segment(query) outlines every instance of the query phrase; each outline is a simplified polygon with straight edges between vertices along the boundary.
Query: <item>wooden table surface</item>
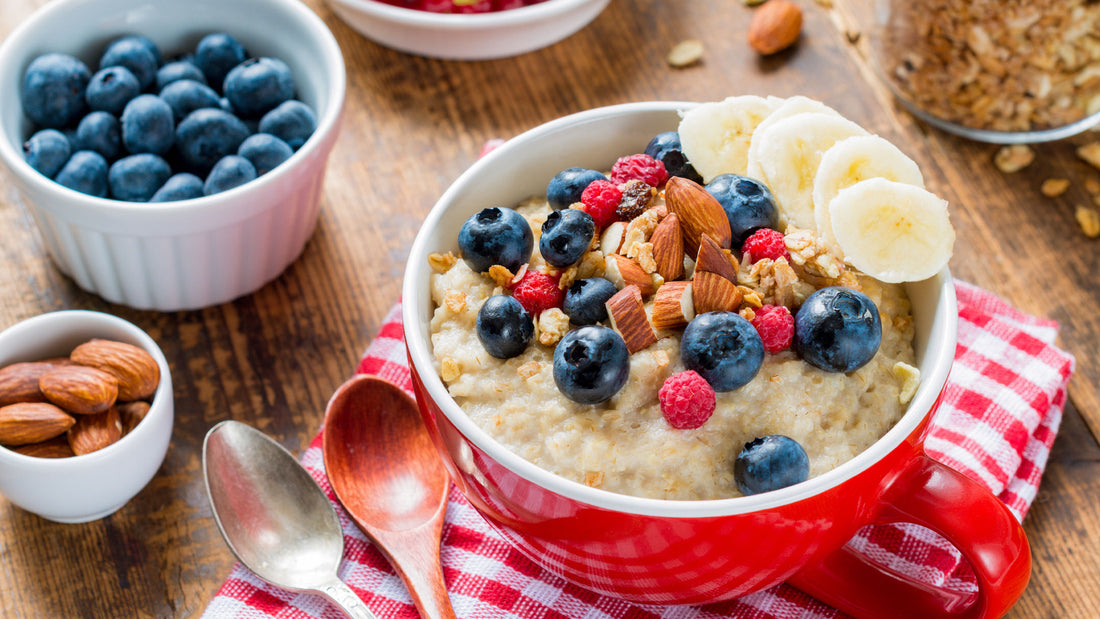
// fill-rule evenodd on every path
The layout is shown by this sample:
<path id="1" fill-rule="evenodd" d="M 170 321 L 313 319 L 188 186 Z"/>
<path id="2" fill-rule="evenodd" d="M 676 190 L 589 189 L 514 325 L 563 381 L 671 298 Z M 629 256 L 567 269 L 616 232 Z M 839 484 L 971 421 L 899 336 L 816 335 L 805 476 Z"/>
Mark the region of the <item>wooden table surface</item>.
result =
<path id="1" fill-rule="evenodd" d="M 950 201 L 958 240 L 951 267 L 955 275 L 996 292 L 1024 310 L 1061 322 L 1060 343 L 1077 357 L 1077 367 L 1064 420 L 1037 499 L 1025 522 L 1035 559 L 1031 583 L 1010 616 L 1018 618 L 1088 618 L 1100 616 L 1100 404 L 1100 274 L 1097 242 L 1080 233 L 1073 206 L 1092 202 L 1083 182 L 1100 174 L 1074 156 L 1074 147 L 1100 134 L 1038 146 L 1036 161 L 1023 171 L 1006 176 L 993 166 L 994 146 L 965 141 L 928 128 L 901 111 L 873 75 L 861 51 L 865 37 L 853 44 L 857 11 L 845 0 L 830 8 L 804 0 L 805 22 L 797 48 L 763 60 L 748 49 L 744 35 L 752 10 L 736 0 L 616 0 L 585 30 L 557 45 L 512 59 L 465 63 L 430 60 L 388 50 L 358 36 L 318 0 L 307 0 L 335 33 L 348 67 L 347 115 L 330 161 L 318 229 L 301 256 L 281 277 L 254 294 L 220 306 L 175 313 L 137 311 L 84 292 L 54 268 L 22 199 L 5 173 L 0 180 L 0 328 L 44 312 L 77 308 L 110 312 L 138 324 L 160 343 L 169 361 L 175 386 L 176 426 L 166 461 L 153 481 L 121 511 L 100 521 L 79 525 L 53 524 L 0 500 L 0 616 L 10 618 L 61 617 L 188 617 L 200 614 L 228 572 L 233 560 L 211 517 L 201 478 L 200 445 L 209 426 L 229 418 L 252 424 L 298 453 L 315 436 L 328 398 L 350 372 L 397 296 L 408 245 L 433 202 L 478 154 L 486 139 L 510 136 L 558 116 L 597 106 L 640 100 L 717 100 L 733 94 L 806 95 L 823 100 L 866 128 L 893 141 L 921 165 L 928 187 Z M 702 64 L 674 70 L 664 60 L 673 45 L 688 37 L 701 40 L 706 50 Z M 0 34 L 6 35 L 45 0 L 0 0 Z M 1040 183 L 1051 176 L 1074 180 L 1067 194 L 1053 200 L 1039 193 Z"/>

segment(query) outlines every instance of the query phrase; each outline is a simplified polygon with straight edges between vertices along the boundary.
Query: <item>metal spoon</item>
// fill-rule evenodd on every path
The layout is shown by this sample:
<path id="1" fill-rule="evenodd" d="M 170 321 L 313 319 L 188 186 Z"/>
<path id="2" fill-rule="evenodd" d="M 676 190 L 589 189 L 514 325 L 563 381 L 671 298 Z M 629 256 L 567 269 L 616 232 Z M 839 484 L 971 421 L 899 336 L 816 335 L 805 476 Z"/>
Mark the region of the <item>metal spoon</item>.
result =
<path id="1" fill-rule="evenodd" d="M 265 581 L 287 590 L 319 593 L 354 619 L 377 619 L 352 590 L 337 577 L 337 569 L 343 556 L 343 533 L 333 506 L 313 478 L 290 452 L 258 430 L 236 421 L 223 421 L 209 430 L 203 444 L 203 464 L 205 483 L 215 520 L 228 545 L 238 560 Z"/>
<path id="2" fill-rule="evenodd" d="M 323 457 L 328 478 L 338 498 L 366 535 L 376 543 L 405 582 L 415 605 L 424 619 L 454 619 L 455 615 L 445 587 L 439 557 L 441 533 L 446 509 L 449 477 L 421 419 L 415 402 L 407 393 L 391 383 L 373 376 L 360 375 L 344 383 L 332 397 L 327 407 L 323 433 Z"/>

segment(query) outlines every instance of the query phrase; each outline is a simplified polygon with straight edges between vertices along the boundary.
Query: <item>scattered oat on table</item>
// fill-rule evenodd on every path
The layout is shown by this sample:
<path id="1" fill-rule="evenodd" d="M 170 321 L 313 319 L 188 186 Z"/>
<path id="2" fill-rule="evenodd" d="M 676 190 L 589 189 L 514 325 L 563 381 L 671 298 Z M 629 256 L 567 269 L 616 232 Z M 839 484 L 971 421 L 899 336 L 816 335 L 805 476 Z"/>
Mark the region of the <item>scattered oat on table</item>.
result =
<path id="1" fill-rule="evenodd" d="M 1100 234 L 1100 211 L 1094 208 L 1078 205 L 1075 214 L 1078 223 L 1085 235 L 1091 238 L 1097 238 Z"/>
<path id="2" fill-rule="evenodd" d="M 1050 197 L 1057 197 L 1065 193 L 1068 189 L 1070 185 L 1070 181 L 1068 179 L 1058 178 L 1049 178 L 1044 180 L 1040 188 L 1041 193 L 1045 196 Z"/>
<path id="3" fill-rule="evenodd" d="M 702 42 L 696 39 L 688 39 L 678 43 L 671 49 L 666 58 L 669 65 L 676 68 L 683 68 L 698 63 L 702 59 L 705 50 Z"/>
<path id="4" fill-rule="evenodd" d="M 1013 173 L 1023 169 L 1032 163 L 1035 158 L 1035 152 L 1027 144 L 1014 144 L 1001 147 L 996 153 L 994 157 L 994 162 L 996 166 L 1001 172 L 1008 173 Z"/>
<path id="5" fill-rule="evenodd" d="M 1100 170 L 1100 142 L 1093 142 L 1077 147 L 1076 152 L 1077 156 L 1094 167 Z"/>

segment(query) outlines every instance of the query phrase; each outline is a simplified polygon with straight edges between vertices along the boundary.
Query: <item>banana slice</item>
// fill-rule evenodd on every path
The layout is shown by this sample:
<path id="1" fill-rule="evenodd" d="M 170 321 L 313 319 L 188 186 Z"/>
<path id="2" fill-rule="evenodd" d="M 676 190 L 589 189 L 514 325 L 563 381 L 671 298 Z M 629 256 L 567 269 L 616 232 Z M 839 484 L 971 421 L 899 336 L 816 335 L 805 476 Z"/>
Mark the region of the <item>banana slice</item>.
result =
<path id="1" fill-rule="evenodd" d="M 754 133 L 751 142 L 759 144 L 748 152 L 747 175 L 762 181 L 770 188 L 778 203 L 783 225 L 809 229 L 816 229 L 812 194 L 814 181 L 822 154 L 837 142 L 848 137 L 868 134 L 860 126 L 838 115 L 818 112 L 796 114 L 779 120 L 765 130 Z"/>
<path id="2" fill-rule="evenodd" d="M 917 164 L 889 141 L 876 135 L 850 137 L 837 142 L 823 154 L 814 179 L 812 195 L 817 232 L 825 241 L 835 246 L 836 240 L 829 215 L 829 204 L 840 190 L 870 178 L 879 177 L 923 188 L 924 184 L 922 175 Z"/>
<path id="3" fill-rule="evenodd" d="M 754 132 L 762 133 L 778 122 L 797 114 L 808 113 L 819 113 L 840 116 L 839 112 L 819 101 L 803 96 L 797 95 L 785 99 L 781 99 L 779 104 L 771 114 L 758 124 Z M 748 156 L 749 160 L 756 159 L 761 140 L 750 141 Z"/>
<path id="4" fill-rule="evenodd" d="M 777 102 L 753 95 L 728 97 L 725 101 L 704 103 L 684 113 L 678 128 L 683 153 L 707 183 L 722 173 L 744 174 L 746 167 L 746 155 L 752 134 L 757 125 L 775 109 Z"/>
<path id="5" fill-rule="evenodd" d="M 830 202 L 828 209 L 834 232 L 845 261 L 863 272 L 882 281 L 892 283 L 922 280 L 932 276 L 946 265 L 952 254 L 955 234 L 948 215 L 947 202 L 923 188 L 882 178 L 870 178 L 840 190 Z"/>

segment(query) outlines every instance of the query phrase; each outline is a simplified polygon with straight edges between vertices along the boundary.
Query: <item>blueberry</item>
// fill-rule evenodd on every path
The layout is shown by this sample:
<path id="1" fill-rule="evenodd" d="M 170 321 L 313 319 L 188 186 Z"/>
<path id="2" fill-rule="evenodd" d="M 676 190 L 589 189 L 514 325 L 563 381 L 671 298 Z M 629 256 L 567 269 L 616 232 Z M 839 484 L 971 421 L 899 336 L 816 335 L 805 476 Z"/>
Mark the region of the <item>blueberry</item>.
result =
<path id="1" fill-rule="evenodd" d="M 257 175 L 255 168 L 248 160 L 237 155 L 227 155 L 216 163 L 204 182 L 203 190 L 205 195 L 210 195 L 229 190 L 255 179 Z"/>
<path id="2" fill-rule="evenodd" d="M 82 118 L 76 129 L 72 139 L 74 150 L 92 150 L 101 154 L 109 161 L 115 160 L 121 153 L 122 147 L 120 123 L 116 117 L 104 111 L 93 111 Z"/>
<path id="3" fill-rule="evenodd" d="M 682 151 L 681 141 L 677 131 L 668 131 L 657 134 L 648 144 L 644 153 L 662 162 L 670 177 L 677 176 L 686 178 L 702 185 L 703 181 L 701 176 L 686 158 Z"/>
<path id="4" fill-rule="evenodd" d="M 525 350 L 534 333 L 534 323 L 532 317 L 514 297 L 507 295 L 495 295 L 487 299 L 478 312 L 476 323 L 476 333 L 485 350 L 494 358 L 509 359 L 519 355 Z"/>
<path id="5" fill-rule="evenodd" d="M 748 383 L 758 373 L 764 358 L 764 350 L 761 338 L 750 322 L 733 312 L 716 311 L 702 314 L 695 317 L 684 330 L 681 341 L 681 358 L 686 368 L 697 372 L 704 377 L 716 391 L 731 391 Z"/>
<path id="6" fill-rule="evenodd" d="M 560 392 L 571 400 L 583 404 L 595 404 L 603 402 L 614 396 L 625 384 L 629 375 L 629 364 L 630 354 L 621 336 L 612 329 L 599 325 L 588 325 L 567 333 L 555 347 L 553 373 L 555 382 Z"/>
<path id="7" fill-rule="evenodd" d="M 97 197 L 106 197 L 108 189 L 108 164 L 103 156 L 93 151 L 82 150 L 74 153 L 58 173 L 55 179 L 59 184 L 74 190 Z"/>
<path id="8" fill-rule="evenodd" d="M 292 99 L 284 102 L 265 114 L 260 120 L 258 128 L 259 132 L 269 133 L 280 138 L 296 151 L 306 142 L 316 129 L 316 120 L 313 110 L 308 106 L 300 101 Z"/>
<path id="9" fill-rule="evenodd" d="M 169 165 L 162 157 L 149 153 L 141 153 L 121 158 L 110 166 L 108 176 L 110 195 L 115 199 L 134 202 L 147 202 L 173 173 Z"/>
<path id="10" fill-rule="evenodd" d="M 721 174 L 704 187 L 719 201 L 725 211 L 731 227 L 733 246 L 739 248 L 752 233 L 761 228 L 777 228 L 779 221 L 779 212 L 776 200 L 766 185 L 759 181 L 751 178 L 734 174 Z"/>
<path id="11" fill-rule="evenodd" d="M 249 59 L 233 68 L 227 75 L 224 82 L 224 94 L 238 114 L 244 117 L 259 117 L 286 101 L 290 100 L 295 94 L 295 83 L 289 67 L 282 60 L 266 57 Z"/>
<path id="12" fill-rule="evenodd" d="M 245 60 L 247 56 L 245 49 L 239 41 L 229 34 L 223 33 L 212 33 L 203 37 L 196 46 L 194 61 L 206 78 L 206 83 L 218 91 L 222 93 L 224 80 L 230 70 Z"/>
<path id="13" fill-rule="evenodd" d="M 220 108 L 220 97 L 215 91 L 205 84 L 189 79 L 175 81 L 169 84 L 161 91 L 159 96 L 170 106 L 173 112 L 174 120 L 178 123 L 196 109 L 207 108 Z"/>
<path id="14" fill-rule="evenodd" d="M 619 291 L 614 284 L 606 279 L 597 277 L 574 281 L 566 291 L 564 296 L 563 311 L 570 317 L 570 321 L 577 325 L 585 325 L 594 324 L 607 319 L 608 315 L 605 303 Z"/>
<path id="15" fill-rule="evenodd" d="M 734 465 L 734 474 L 735 482 L 743 495 L 751 495 L 779 489 L 805 481 L 809 476 L 809 459 L 804 449 L 797 441 L 782 435 L 768 435 L 746 443 L 744 448 L 737 456 Z"/>
<path id="16" fill-rule="evenodd" d="M 194 62 L 187 60 L 177 60 L 165 64 L 157 70 L 155 81 L 155 87 L 158 92 L 162 91 L 164 87 L 173 82 L 181 80 L 192 80 L 207 85 L 206 77 Z"/>
<path id="17" fill-rule="evenodd" d="M 143 46 L 152 54 L 158 67 L 163 64 L 163 58 L 160 50 L 157 44 L 148 37 L 138 34 L 131 34 L 118 39 L 120 40 L 125 39 L 132 44 Z"/>
<path id="18" fill-rule="evenodd" d="M 515 210 L 502 207 L 494 207 L 484 209 L 467 219 L 459 230 L 458 241 L 464 259 L 474 272 L 487 272 L 491 266 L 499 264 L 507 268 L 514 273 L 529 260 L 533 247 L 533 234 L 527 221 Z"/>
<path id="19" fill-rule="evenodd" d="M 86 65 L 75 57 L 66 54 L 50 53 L 36 57 L 27 68 L 24 74 L 20 96 L 23 111 L 26 116 L 41 128 L 64 128 L 79 119 L 87 108 L 84 96 L 91 75 Z"/>
<path id="20" fill-rule="evenodd" d="M 99 60 L 99 70 L 114 66 L 121 66 L 126 68 L 137 78 L 141 91 L 149 88 L 154 82 L 160 59 L 160 54 L 156 47 L 149 39 L 139 36 L 124 36 L 111 42 Z"/>
<path id="21" fill-rule="evenodd" d="M 177 173 L 169 178 L 153 195 L 148 202 L 165 202 L 192 199 L 203 197 L 203 180 L 194 174 L 186 173 Z"/>
<path id="22" fill-rule="evenodd" d="M 567 208 L 572 204 L 580 201 L 582 192 L 594 180 L 608 180 L 604 174 L 598 171 L 581 167 L 570 167 L 556 174 L 548 184 L 546 193 L 547 199 L 551 207 L 556 210 Z"/>
<path id="23" fill-rule="evenodd" d="M 826 287 L 816 291 L 806 298 L 795 316 L 794 346 L 805 361 L 825 371 L 838 372 L 849 372 L 863 366 L 873 358 L 880 345 L 882 333 L 881 321 L 878 310 L 873 301 L 863 293 L 845 287 Z"/>
<path id="24" fill-rule="evenodd" d="M 105 111 L 117 117 L 122 112 L 128 102 L 141 93 L 141 88 L 137 79 L 129 69 L 121 66 L 112 66 L 100 70 L 92 76 L 85 93 L 85 99 L 89 109 L 96 111 Z"/>
<path id="25" fill-rule="evenodd" d="M 196 171 L 204 173 L 212 168 L 215 163 L 225 156 L 236 153 L 241 144 L 249 135 L 249 129 L 239 118 L 220 109 L 212 108 L 201 108 L 188 115 L 176 128 L 176 144 L 178 153 L 185 164 Z"/>
<path id="26" fill-rule="evenodd" d="M 546 262 L 555 267 L 567 267 L 578 261 L 588 250 L 595 232 L 594 220 L 587 212 L 577 209 L 565 209 L 557 211 L 552 211 L 542 225 L 539 245 L 541 253 Z"/>
<path id="27" fill-rule="evenodd" d="M 62 133 L 55 129 L 43 129 L 32 135 L 23 145 L 24 158 L 30 166 L 45 176 L 52 178 L 57 174 L 68 160 L 72 152 L 72 147 L 68 138 Z"/>
<path id="28" fill-rule="evenodd" d="M 171 107 L 160 97 L 150 94 L 143 94 L 131 100 L 126 106 L 121 116 L 122 140 L 126 150 L 133 154 L 147 152 L 162 155 L 168 152 L 175 140 L 175 123 Z"/>
<path id="29" fill-rule="evenodd" d="M 292 156 L 294 151 L 282 140 L 272 135 L 265 133 L 256 133 L 245 139 L 238 148 L 237 154 L 249 160 L 254 166 L 258 175 L 262 176 Z"/>

